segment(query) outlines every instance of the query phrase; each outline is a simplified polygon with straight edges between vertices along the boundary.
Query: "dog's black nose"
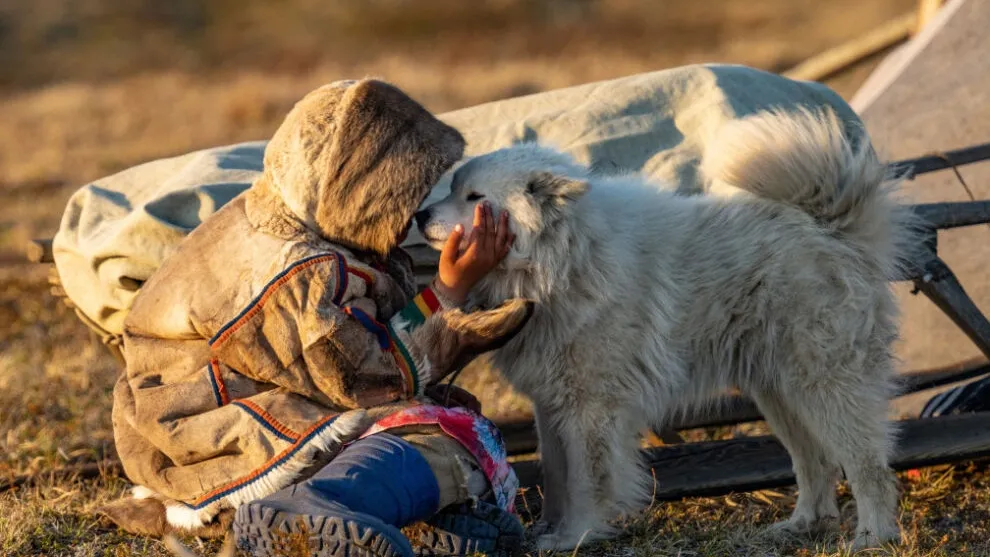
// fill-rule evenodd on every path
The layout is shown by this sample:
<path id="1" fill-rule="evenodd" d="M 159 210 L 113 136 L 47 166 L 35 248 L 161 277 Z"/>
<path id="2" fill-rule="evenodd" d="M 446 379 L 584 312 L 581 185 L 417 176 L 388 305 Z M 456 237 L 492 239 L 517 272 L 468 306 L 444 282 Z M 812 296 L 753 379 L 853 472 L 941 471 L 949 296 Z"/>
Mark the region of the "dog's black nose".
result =
<path id="1" fill-rule="evenodd" d="M 415 218 L 418 228 L 422 229 L 429 220 L 431 211 L 428 209 L 424 209 L 414 214 Z"/>

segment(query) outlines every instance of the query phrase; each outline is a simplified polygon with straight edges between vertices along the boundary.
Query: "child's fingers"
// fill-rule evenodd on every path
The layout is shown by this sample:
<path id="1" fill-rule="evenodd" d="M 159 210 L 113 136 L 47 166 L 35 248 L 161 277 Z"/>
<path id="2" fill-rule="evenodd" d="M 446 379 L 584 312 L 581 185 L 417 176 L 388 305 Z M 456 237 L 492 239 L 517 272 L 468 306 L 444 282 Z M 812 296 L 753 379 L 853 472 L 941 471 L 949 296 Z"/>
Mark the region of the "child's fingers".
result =
<path id="1" fill-rule="evenodd" d="M 445 266 L 449 266 L 454 264 L 458 258 L 459 250 L 464 233 L 463 225 L 457 224 L 449 236 L 441 252 L 440 259 Z"/>
<path id="2" fill-rule="evenodd" d="M 483 227 L 485 222 L 485 203 L 478 203 L 475 207 L 473 225 L 473 229 L 478 229 Z"/>
<path id="3" fill-rule="evenodd" d="M 500 216 L 496 230 L 495 243 L 496 249 L 500 252 L 502 247 L 507 241 L 509 235 L 508 224 L 508 212 L 504 210 Z"/>
<path id="4" fill-rule="evenodd" d="M 481 232 L 478 237 L 478 248 L 481 253 L 490 253 L 493 247 L 492 242 L 494 234 L 494 225 L 492 217 L 491 205 L 486 202 L 481 204 L 483 213 L 483 223 Z"/>

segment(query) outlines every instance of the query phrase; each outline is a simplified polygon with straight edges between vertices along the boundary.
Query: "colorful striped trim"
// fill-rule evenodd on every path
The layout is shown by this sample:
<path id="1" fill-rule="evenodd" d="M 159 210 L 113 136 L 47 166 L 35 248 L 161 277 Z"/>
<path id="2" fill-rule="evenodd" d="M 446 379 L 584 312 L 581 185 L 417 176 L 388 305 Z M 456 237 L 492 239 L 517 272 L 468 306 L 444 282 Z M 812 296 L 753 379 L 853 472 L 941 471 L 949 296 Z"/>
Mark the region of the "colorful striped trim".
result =
<path id="1" fill-rule="evenodd" d="M 209 375 L 214 396 L 218 406 L 223 406 L 230 403 L 229 393 L 222 378 L 220 366 L 218 360 L 214 358 L 209 363 Z"/>
<path id="2" fill-rule="evenodd" d="M 336 305 L 340 305 L 349 284 L 348 267 L 347 263 L 344 257 L 338 254 L 336 256 L 338 264 L 337 288 L 332 302 Z"/>
<path id="3" fill-rule="evenodd" d="M 407 386 L 410 396 L 420 394 L 419 374 L 414 361 L 403 343 L 400 341 L 399 336 L 393 328 L 391 323 L 387 323 L 391 343 L 390 350 L 398 365 L 407 379 Z"/>
<path id="4" fill-rule="evenodd" d="M 397 336 L 391 326 L 382 324 L 357 307 L 346 307 L 343 311 L 359 321 L 364 327 L 375 335 L 380 349 L 391 353 L 402 374 L 408 395 L 413 397 L 418 391 L 418 380 L 415 363 L 409 355 L 402 343 L 397 341 Z"/>
<path id="5" fill-rule="evenodd" d="M 328 416 L 313 425 L 291 446 L 268 461 L 264 465 L 248 475 L 226 485 L 217 488 L 194 501 L 192 509 L 199 510 L 234 492 L 259 480 L 279 466 L 283 464 L 315 437 L 331 426 L 338 416 Z"/>
<path id="6" fill-rule="evenodd" d="M 357 269 L 353 267 L 348 267 L 347 271 L 350 273 L 355 275 L 362 279 L 365 283 L 369 291 L 374 283 L 374 279 L 372 275 L 360 269 Z"/>
<path id="7" fill-rule="evenodd" d="M 359 321 L 364 327 L 375 335 L 380 349 L 385 350 L 389 348 L 390 343 L 389 334 L 384 326 L 361 309 L 354 307 L 344 307 L 344 312 Z"/>
<path id="8" fill-rule="evenodd" d="M 267 412 L 253 402 L 246 400 L 236 400 L 232 404 L 241 408 L 251 415 L 268 430 L 281 439 L 294 444 L 299 439 L 300 435 L 279 422 Z"/>
<path id="9" fill-rule="evenodd" d="M 431 288 L 428 287 L 423 290 L 409 303 L 399 312 L 402 318 L 409 324 L 407 329 L 410 330 L 422 324 L 429 317 L 442 309 L 442 305 Z"/>
<path id="10" fill-rule="evenodd" d="M 336 253 L 320 254 L 305 258 L 294 263 L 273 278 L 251 302 L 233 319 L 221 328 L 209 341 L 209 346 L 214 347 L 229 338 L 240 327 L 261 311 L 266 301 L 275 291 L 280 286 L 289 280 L 293 276 L 304 269 L 316 264 L 337 258 L 339 265 L 342 258 Z M 338 278 L 334 299 L 338 299 L 342 297 L 347 282 Z"/>

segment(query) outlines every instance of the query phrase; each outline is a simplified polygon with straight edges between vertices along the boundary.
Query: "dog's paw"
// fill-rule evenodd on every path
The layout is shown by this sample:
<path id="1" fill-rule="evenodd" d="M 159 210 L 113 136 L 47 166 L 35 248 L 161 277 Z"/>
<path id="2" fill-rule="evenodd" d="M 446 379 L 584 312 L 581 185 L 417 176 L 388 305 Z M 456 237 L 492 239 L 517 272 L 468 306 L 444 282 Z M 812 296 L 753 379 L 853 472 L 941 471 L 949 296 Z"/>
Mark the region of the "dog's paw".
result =
<path id="1" fill-rule="evenodd" d="M 535 544 L 537 550 L 542 551 L 571 551 L 581 546 L 603 538 L 601 536 L 592 536 L 589 531 L 579 534 L 574 534 L 563 531 L 552 531 L 536 537 Z"/>
<path id="2" fill-rule="evenodd" d="M 805 516 L 793 516 L 787 520 L 775 523 L 769 526 L 765 531 L 766 537 L 782 541 L 809 535 L 815 535 L 830 531 L 837 530 L 839 523 L 838 517 L 834 516 L 809 517 Z"/>
<path id="3" fill-rule="evenodd" d="M 550 552 L 564 550 L 568 548 L 562 546 L 561 539 L 555 532 L 549 532 L 536 537 L 534 545 L 538 551 L 548 551 Z"/>
<path id="4" fill-rule="evenodd" d="M 895 543 L 900 541 L 900 532 L 897 527 L 883 529 L 879 532 L 875 532 L 868 530 L 858 530 L 852 546 L 852 551 L 861 551 L 861 550 L 878 548 L 888 543 Z"/>
<path id="5" fill-rule="evenodd" d="M 803 535 L 804 531 L 799 524 L 795 524 L 791 519 L 774 523 L 768 526 L 761 532 L 759 537 L 767 541 L 774 543 L 785 543 L 792 542 Z"/>
<path id="6" fill-rule="evenodd" d="M 543 535 L 549 534 L 553 532 L 554 528 L 552 524 L 546 521 L 538 520 L 528 527 L 526 533 L 527 537 L 535 539 Z"/>

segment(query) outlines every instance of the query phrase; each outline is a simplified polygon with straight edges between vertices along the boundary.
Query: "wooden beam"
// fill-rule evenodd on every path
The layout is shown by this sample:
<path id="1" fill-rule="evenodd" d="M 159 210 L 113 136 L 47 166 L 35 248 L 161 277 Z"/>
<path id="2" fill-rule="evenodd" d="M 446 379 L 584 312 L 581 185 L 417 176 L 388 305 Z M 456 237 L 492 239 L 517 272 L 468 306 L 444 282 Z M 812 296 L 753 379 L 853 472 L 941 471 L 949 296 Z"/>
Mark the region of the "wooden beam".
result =
<path id="1" fill-rule="evenodd" d="M 900 376 L 902 383 L 901 395 L 906 395 L 958 382 L 976 378 L 990 373 L 990 362 L 983 359 L 973 359 L 943 367 L 905 373 Z"/>
<path id="2" fill-rule="evenodd" d="M 891 167 L 899 174 L 909 179 L 921 174 L 965 165 L 990 159 L 990 143 L 984 143 L 942 153 L 932 154 L 891 163 Z"/>
<path id="3" fill-rule="evenodd" d="M 733 440 L 691 443 L 648 449 L 642 452 L 644 458 L 656 475 L 656 500 L 669 500 L 692 496 L 713 496 L 734 492 L 755 490 L 794 484 L 790 458 L 784 448 L 771 435 Z M 901 422 L 900 440 L 890 464 L 896 471 L 934 465 L 953 463 L 990 456 L 990 412 Z M 541 483 L 540 461 L 515 462 L 514 467 L 523 487 L 535 487 Z M 532 508 L 535 502 L 527 498 L 526 504 Z"/>
<path id="4" fill-rule="evenodd" d="M 691 496 L 707 496 L 787 485 L 794 482 L 790 459 L 783 447 L 770 435 L 732 440 L 679 444 L 644 450 L 642 454 L 657 476 L 656 500 L 668 500 Z M 977 413 L 901 422 L 900 442 L 892 458 L 892 467 L 897 470 L 957 462 L 990 456 L 990 413 Z M 37 474 L 16 477 L 0 482 L 0 492 L 31 484 L 42 478 L 91 478 L 106 475 L 120 475 L 124 473 L 118 460 L 108 460 L 104 462 L 74 465 Z M 540 482 L 539 460 L 527 460 L 513 464 L 522 487 L 536 487 Z"/>
<path id="5" fill-rule="evenodd" d="M 943 4 L 945 0 L 918 0 L 917 17 L 917 22 L 913 34 L 916 34 L 922 30 L 934 17 Z"/>
<path id="6" fill-rule="evenodd" d="M 721 427 L 762 420 L 761 412 L 750 399 L 740 396 L 724 396 L 718 402 L 690 411 L 684 416 L 672 423 L 669 429 L 677 431 L 707 427 Z M 900 384 L 899 397 L 949 384 L 976 378 L 990 374 L 990 362 L 984 359 L 972 359 L 941 367 L 904 373 L 899 378 Z M 537 451 L 538 441 L 533 420 L 528 416 L 522 416 L 497 422 L 509 454 L 514 455 L 528 454 Z"/>
<path id="7" fill-rule="evenodd" d="M 925 265 L 925 272 L 923 276 L 915 280 L 915 287 L 928 298 L 960 328 L 974 343 L 986 357 L 990 359 L 990 322 L 969 296 L 949 267 L 940 258 L 934 258 Z"/>
<path id="8" fill-rule="evenodd" d="M 814 56 L 782 74 L 786 77 L 798 80 L 821 81 L 837 73 L 869 56 L 892 46 L 908 38 L 916 26 L 918 14 L 913 11 L 881 25 L 868 33 Z"/>
<path id="9" fill-rule="evenodd" d="M 979 201 L 957 202 L 944 202 L 912 205 L 912 210 L 920 217 L 925 220 L 928 226 L 934 230 L 941 230 L 990 223 L 990 200 L 983 200 Z"/>

